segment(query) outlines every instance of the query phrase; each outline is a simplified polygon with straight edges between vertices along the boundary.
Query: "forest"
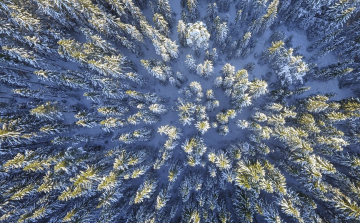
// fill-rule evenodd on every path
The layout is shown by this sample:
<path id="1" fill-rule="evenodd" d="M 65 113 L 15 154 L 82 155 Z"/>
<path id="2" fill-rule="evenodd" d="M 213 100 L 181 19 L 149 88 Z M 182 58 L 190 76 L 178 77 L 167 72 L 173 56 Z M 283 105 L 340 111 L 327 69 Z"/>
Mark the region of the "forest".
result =
<path id="1" fill-rule="evenodd" d="M 44 222 L 84 222 L 155 223 L 178 222 L 201 223 L 261 223 L 360 223 L 360 1 L 356 0 L 0 0 L 0 223 Z"/>

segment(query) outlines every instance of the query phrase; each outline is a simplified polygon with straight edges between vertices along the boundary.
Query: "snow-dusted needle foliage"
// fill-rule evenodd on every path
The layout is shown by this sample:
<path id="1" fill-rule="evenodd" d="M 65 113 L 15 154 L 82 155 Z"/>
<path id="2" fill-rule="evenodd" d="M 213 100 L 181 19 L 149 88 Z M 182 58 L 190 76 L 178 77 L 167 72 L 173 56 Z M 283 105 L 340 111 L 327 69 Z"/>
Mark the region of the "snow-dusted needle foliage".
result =
<path id="1" fill-rule="evenodd" d="M 186 29 L 187 30 L 186 37 L 186 44 L 195 49 L 200 48 L 208 48 L 208 43 L 210 36 L 210 35 L 205 24 L 201 21 L 194 23 L 188 23 Z"/>
<path id="2" fill-rule="evenodd" d="M 360 2 L 354 0 L 53 0 L 0 0 L 0 222 L 91 222 L 162 223 L 166 222 L 221 223 L 231 222 L 360 223 Z"/>

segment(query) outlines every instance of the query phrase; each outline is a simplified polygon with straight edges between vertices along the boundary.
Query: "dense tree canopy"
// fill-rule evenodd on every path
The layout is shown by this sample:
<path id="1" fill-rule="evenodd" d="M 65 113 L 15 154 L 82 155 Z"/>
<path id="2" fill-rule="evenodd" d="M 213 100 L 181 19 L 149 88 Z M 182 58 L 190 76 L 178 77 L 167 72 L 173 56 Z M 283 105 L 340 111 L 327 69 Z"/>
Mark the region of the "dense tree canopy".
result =
<path id="1" fill-rule="evenodd" d="M 0 222 L 232 222 L 360 222 L 360 74 L 360 2 L 353 0 L 261 0 L 257 1 L 235 0 L 31 0 L 1 0 L 0 8 Z"/>

